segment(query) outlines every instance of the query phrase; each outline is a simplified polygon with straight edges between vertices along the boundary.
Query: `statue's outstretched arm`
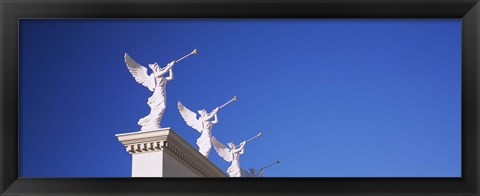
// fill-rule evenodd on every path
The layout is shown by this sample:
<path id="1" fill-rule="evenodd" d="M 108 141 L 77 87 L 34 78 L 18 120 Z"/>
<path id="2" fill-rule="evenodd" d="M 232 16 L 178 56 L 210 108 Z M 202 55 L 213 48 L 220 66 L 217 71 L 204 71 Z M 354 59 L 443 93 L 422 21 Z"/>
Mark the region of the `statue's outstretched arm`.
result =
<path id="1" fill-rule="evenodd" d="M 240 149 L 241 149 L 239 153 L 242 154 L 244 154 L 244 147 L 246 143 L 246 141 L 242 142 Z"/>
<path id="2" fill-rule="evenodd" d="M 214 114 L 215 120 L 211 122 L 213 123 L 211 124 L 217 124 L 218 122 L 218 117 L 216 113 Z"/>
<path id="3" fill-rule="evenodd" d="M 205 120 L 209 120 L 210 119 L 216 115 L 219 109 L 218 107 L 216 108 L 210 113 L 206 116 Z"/>
<path id="4" fill-rule="evenodd" d="M 159 75 L 164 75 L 167 71 L 171 71 L 170 70 L 175 63 L 175 61 L 173 61 L 171 62 L 160 71 Z"/>
<path id="5" fill-rule="evenodd" d="M 243 154 L 244 147 L 246 143 L 246 141 L 244 141 L 239 145 L 241 146 L 233 151 L 234 153 L 241 152 L 239 153 Z"/>
<path id="6" fill-rule="evenodd" d="M 173 80 L 174 79 L 173 68 L 170 68 L 169 71 L 169 76 L 167 77 L 166 78 L 167 81 Z"/>
<path id="7" fill-rule="evenodd" d="M 241 145 L 240 149 L 243 149 L 247 141 L 243 141 L 240 145 Z"/>
<path id="8" fill-rule="evenodd" d="M 244 150 L 243 146 L 239 148 L 232 151 L 234 153 L 238 153 L 243 154 Z"/>

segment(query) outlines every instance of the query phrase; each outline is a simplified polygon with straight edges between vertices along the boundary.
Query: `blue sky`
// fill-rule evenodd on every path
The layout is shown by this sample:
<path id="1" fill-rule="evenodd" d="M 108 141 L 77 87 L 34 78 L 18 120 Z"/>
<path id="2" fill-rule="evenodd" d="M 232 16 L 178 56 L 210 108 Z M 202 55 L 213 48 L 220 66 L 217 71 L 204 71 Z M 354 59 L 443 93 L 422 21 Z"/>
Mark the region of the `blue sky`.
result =
<path id="1" fill-rule="evenodd" d="M 130 177 L 132 159 L 114 135 L 141 130 L 136 121 L 150 112 L 146 102 L 151 93 L 148 89 L 135 82 L 124 63 L 123 55 L 126 51 L 143 66 L 156 62 L 163 66 L 195 49 L 200 53 L 174 65 L 175 79 L 167 84 L 167 107 L 161 126 L 171 127 L 194 147 L 199 133 L 185 124 L 175 104 L 179 101 L 193 111 L 204 108 L 210 111 L 236 95 L 238 100 L 218 112 L 219 123 L 213 127 L 213 134 L 224 143 L 231 141 L 238 143 L 255 135 L 261 131 L 263 136 L 247 144 L 240 164 L 245 168 L 259 168 L 278 160 L 282 162 L 266 170 L 265 176 L 272 177 L 459 177 L 461 173 L 460 81 L 461 59 L 461 21 L 457 19 L 269 19 L 152 19 L 148 20 L 20 20 L 20 177 Z M 209 159 L 225 171 L 229 164 L 212 151 Z"/>

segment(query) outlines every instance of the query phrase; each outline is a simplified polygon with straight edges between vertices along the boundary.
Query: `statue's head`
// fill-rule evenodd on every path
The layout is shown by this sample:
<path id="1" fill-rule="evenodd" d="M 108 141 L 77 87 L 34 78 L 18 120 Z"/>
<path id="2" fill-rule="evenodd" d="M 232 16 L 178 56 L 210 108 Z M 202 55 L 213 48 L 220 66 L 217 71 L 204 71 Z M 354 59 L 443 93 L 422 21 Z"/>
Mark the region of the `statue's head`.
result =
<path id="1" fill-rule="evenodd" d="M 227 145 L 230 147 L 228 148 L 234 149 L 235 147 L 235 146 L 233 142 L 229 142 Z"/>
<path id="2" fill-rule="evenodd" d="M 207 111 L 204 109 L 200 110 L 198 110 L 198 113 L 202 116 L 206 116 L 207 115 Z"/>
<path id="3" fill-rule="evenodd" d="M 155 62 L 154 64 L 149 64 L 150 69 L 153 71 L 160 71 L 158 70 L 159 68 L 158 63 Z"/>

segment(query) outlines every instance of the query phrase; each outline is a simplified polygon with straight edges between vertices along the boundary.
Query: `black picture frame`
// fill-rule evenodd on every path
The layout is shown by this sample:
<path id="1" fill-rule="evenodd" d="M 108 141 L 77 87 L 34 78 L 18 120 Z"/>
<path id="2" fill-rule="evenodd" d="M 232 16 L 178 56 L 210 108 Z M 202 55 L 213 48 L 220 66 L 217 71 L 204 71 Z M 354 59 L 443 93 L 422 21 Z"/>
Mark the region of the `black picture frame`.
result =
<path id="1" fill-rule="evenodd" d="M 165 195 L 173 194 L 186 195 L 407 195 L 479 195 L 480 170 L 479 151 L 479 120 L 480 30 L 480 4 L 478 0 L 303 0 L 299 1 L 263 0 L 197 0 L 150 0 L 136 1 L 102 0 L 98 1 L 88 0 L 0 0 L 1 73 L 0 86 L 0 195 L 94 195 L 101 194 L 124 195 L 144 195 L 148 194 Z M 462 157 L 462 178 L 247 178 L 78 178 L 18 178 L 18 165 L 18 97 L 18 26 L 20 18 L 462 18 L 462 24 Z"/>

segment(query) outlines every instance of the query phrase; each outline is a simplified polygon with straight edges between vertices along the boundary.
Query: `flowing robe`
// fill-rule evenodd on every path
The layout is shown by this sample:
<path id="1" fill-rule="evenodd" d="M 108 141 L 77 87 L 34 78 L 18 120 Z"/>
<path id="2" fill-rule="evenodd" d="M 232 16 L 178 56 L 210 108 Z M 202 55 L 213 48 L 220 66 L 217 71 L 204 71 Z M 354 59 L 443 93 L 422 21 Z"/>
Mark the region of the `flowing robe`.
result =
<path id="1" fill-rule="evenodd" d="M 228 173 L 230 177 L 242 177 L 241 173 L 240 160 L 240 154 L 243 154 L 244 152 L 244 147 L 242 146 L 241 148 L 232 150 L 233 159 L 231 164 L 229 168 L 228 166 L 227 173 Z"/>
<path id="2" fill-rule="evenodd" d="M 212 131 L 213 123 L 208 120 L 207 121 L 203 121 L 203 128 L 201 132 L 201 136 L 197 139 L 196 143 L 199 147 L 199 152 L 203 155 L 208 158 L 209 153 L 211 150 L 212 145 L 211 144 Z"/>
<path id="3" fill-rule="evenodd" d="M 143 118 L 141 118 L 138 122 L 139 125 L 142 126 L 141 131 L 150 131 L 157 130 L 161 128 L 160 122 L 164 112 L 166 108 L 166 87 L 167 79 L 163 76 L 157 76 L 155 79 L 156 86 L 155 84 L 154 92 L 152 96 L 148 98 L 147 104 L 150 106 L 151 110 L 149 114 Z"/>

